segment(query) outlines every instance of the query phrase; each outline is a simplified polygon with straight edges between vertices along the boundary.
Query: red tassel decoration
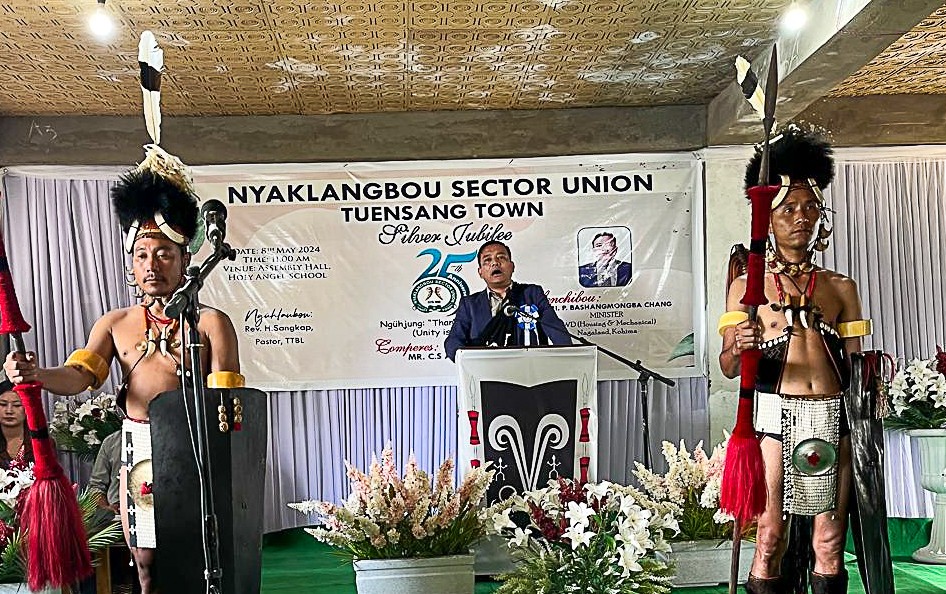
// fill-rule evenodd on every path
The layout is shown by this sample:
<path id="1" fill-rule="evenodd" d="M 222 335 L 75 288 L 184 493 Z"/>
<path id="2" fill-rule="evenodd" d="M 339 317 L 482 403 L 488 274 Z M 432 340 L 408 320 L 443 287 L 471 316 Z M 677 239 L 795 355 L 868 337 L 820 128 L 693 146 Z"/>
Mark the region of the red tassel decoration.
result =
<path id="1" fill-rule="evenodd" d="M 27 559 L 27 581 L 31 590 L 38 591 L 50 586 L 57 587 L 70 584 L 91 575 L 93 569 L 86 535 L 74 487 L 67 478 L 57 460 L 55 450 L 49 437 L 41 395 L 41 383 L 27 383 L 14 386 L 22 401 L 31 435 L 35 461 L 33 469 L 36 480 L 27 492 L 20 523 L 26 533 Z"/>
<path id="2" fill-rule="evenodd" d="M 49 437 L 47 421 L 42 402 L 41 392 L 42 384 L 33 382 L 16 385 L 14 389 L 18 394 L 24 407 L 35 460 L 33 469 L 35 481 L 26 494 L 21 520 L 26 542 L 27 580 L 30 590 L 39 591 L 49 586 L 56 588 L 69 585 L 92 574 L 91 557 L 74 487 L 67 478 L 58 462 L 53 444 Z M 22 317 L 3 244 L 0 240 L 0 333 L 11 334 L 22 352 L 21 334 L 31 327 Z"/>
<path id="3" fill-rule="evenodd" d="M 20 310 L 11 276 L 9 270 L 9 265 L 2 241 L 0 241 L 0 334 L 11 334 L 28 332 L 32 327 L 25 321 Z"/>
<path id="4" fill-rule="evenodd" d="M 724 471 L 721 485 L 720 508 L 743 523 L 758 517 L 765 509 L 767 494 L 763 459 L 759 440 L 756 435 L 753 423 L 753 404 L 754 380 L 761 351 L 755 350 L 742 351 L 740 360 L 742 373 L 736 423 L 727 445 Z M 747 389 L 745 385 L 751 377 L 752 386 Z M 744 396 L 747 390 L 750 396 Z"/>
<path id="5" fill-rule="evenodd" d="M 763 459 L 759 440 L 756 435 L 753 423 L 753 410 L 756 376 L 761 350 L 755 349 L 740 352 L 740 394 L 738 403 L 736 423 L 728 443 L 720 496 L 720 509 L 734 517 L 739 525 L 758 517 L 765 509 L 767 494 Z M 750 306 L 749 318 L 755 320 L 755 309 L 767 302 L 764 293 L 764 248 L 769 224 L 772 200 L 779 191 L 779 186 L 756 186 L 748 189 L 752 210 L 750 251 L 747 270 L 747 288 L 741 303 Z"/>

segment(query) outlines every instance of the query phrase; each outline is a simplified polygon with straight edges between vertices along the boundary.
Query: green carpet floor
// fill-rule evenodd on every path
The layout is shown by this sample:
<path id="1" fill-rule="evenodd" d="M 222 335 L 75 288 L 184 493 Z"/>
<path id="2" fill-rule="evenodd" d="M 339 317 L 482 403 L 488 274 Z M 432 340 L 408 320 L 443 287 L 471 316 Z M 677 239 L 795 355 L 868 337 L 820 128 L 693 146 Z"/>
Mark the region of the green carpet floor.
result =
<path id="1" fill-rule="evenodd" d="M 261 594 L 299 594 L 309 592 L 323 594 L 355 594 L 354 577 L 350 559 L 334 554 L 330 548 L 316 541 L 299 528 L 266 535 L 264 539 Z M 934 566 L 915 563 L 909 558 L 911 553 L 928 542 L 930 530 L 929 520 L 902 519 L 892 518 L 888 524 L 894 564 L 895 583 L 898 594 L 946 594 L 946 566 Z M 848 555 L 848 570 L 851 575 L 849 594 L 862 594 L 863 590 L 853 556 Z M 675 591 L 681 594 L 726 594 L 726 586 L 718 587 L 682 588 Z M 475 594 L 489 594 L 497 588 L 498 584 L 490 582 L 477 582 Z"/>

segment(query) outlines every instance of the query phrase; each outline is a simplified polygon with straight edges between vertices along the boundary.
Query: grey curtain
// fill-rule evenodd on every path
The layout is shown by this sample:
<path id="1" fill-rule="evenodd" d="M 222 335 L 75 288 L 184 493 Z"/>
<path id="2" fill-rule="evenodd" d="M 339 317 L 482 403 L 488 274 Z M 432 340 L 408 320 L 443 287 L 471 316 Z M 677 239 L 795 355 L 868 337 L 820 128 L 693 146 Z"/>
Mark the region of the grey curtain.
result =
<path id="1" fill-rule="evenodd" d="M 24 337 L 27 348 L 35 351 L 41 366 L 60 365 L 72 351 L 85 345 L 89 330 L 104 311 L 131 304 L 131 292 L 120 282 L 124 277 L 124 265 L 121 257 L 118 228 L 109 215 L 108 189 L 114 182 L 103 180 L 60 180 L 7 174 L 2 178 L 3 214 L 3 236 L 11 273 L 24 319 L 33 327 Z M 90 468 L 70 455 L 61 455 L 60 459 L 66 471 L 83 484 L 87 480 Z M 47 418 L 52 418 L 52 400 L 46 397 Z M 111 381 L 101 388 L 107 391 L 115 389 Z M 114 364 L 112 378 L 118 377 L 118 365 Z"/>
<path id="2" fill-rule="evenodd" d="M 308 524 L 308 518 L 286 507 L 286 503 L 311 498 L 341 502 L 349 493 L 342 460 L 347 460 L 359 468 L 366 468 L 372 456 L 390 442 L 402 466 L 412 452 L 421 466 L 428 470 L 436 468 L 449 456 L 455 460 L 457 450 L 456 387 L 396 388 L 269 393 L 269 430 L 270 434 L 265 492 L 266 501 L 264 523 L 268 530 Z M 608 381 L 598 383 L 599 441 L 598 478 L 627 484 L 630 480 L 633 461 L 642 459 L 641 404 L 638 381 Z M 682 378 L 673 389 L 658 384 L 651 387 L 649 401 L 652 456 L 655 468 L 666 470 L 659 445 L 664 438 L 677 443 L 683 438 L 689 446 L 708 439 L 707 382 L 705 378 Z"/>
<path id="3" fill-rule="evenodd" d="M 826 266 L 844 273 L 857 280 L 865 317 L 872 317 L 874 330 L 863 346 L 884 351 L 903 362 L 916 357 L 927 358 L 935 353 L 936 345 L 946 346 L 946 183 L 946 158 L 919 159 L 905 156 L 893 161 L 878 161 L 861 152 L 848 157 L 840 150 L 835 178 L 826 198 L 835 211 L 834 235 L 824 258 Z M 889 431 L 885 433 L 888 512 L 897 517 L 931 517 L 933 495 L 920 487 L 919 459 L 909 438 L 902 432 Z"/>
<path id="4" fill-rule="evenodd" d="M 130 305 L 133 297 L 124 283 L 125 265 L 120 248 L 119 229 L 110 212 L 108 193 L 113 182 L 105 180 L 59 180 L 6 174 L 3 178 L 3 234 L 11 270 L 24 318 L 34 326 L 26 338 L 27 344 L 36 351 L 41 365 L 58 365 L 76 348 L 84 346 L 91 326 L 105 311 Z"/>
<path id="5" fill-rule="evenodd" d="M 895 162 L 838 162 L 836 178 L 831 188 L 829 202 L 835 210 L 835 232 L 825 258 L 826 266 L 848 274 L 858 281 L 864 310 L 874 321 L 874 333 L 864 346 L 880 349 L 903 359 L 926 358 L 935 352 L 935 345 L 946 345 L 946 236 L 946 160 Z"/>
<path id="6" fill-rule="evenodd" d="M 930 158 L 899 157 L 892 148 L 893 157 L 879 162 L 875 152 L 838 151 L 837 178 L 828 194 L 835 213 L 835 235 L 823 263 L 858 280 L 865 313 L 873 318 L 876 330 L 864 346 L 884 350 L 901 359 L 929 356 L 937 344 L 946 345 L 946 260 L 942 249 L 946 235 L 946 209 L 943 198 L 946 181 L 946 156 Z M 84 344 L 91 325 L 104 311 L 133 302 L 123 282 L 125 266 L 117 226 L 109 209 L 107 192 L 118 171 L 88 173 L 85 169 L 60 168 L 52 172 L 14 172 L 3 177 L 3 228 L 12 271 L 25 317 L 35 326 L 27 341 L 37 345 L 42 364 L 60 364 L 71 350 Z M 286 502 L 307 498 L 338 500 L 347 495 L 343 458 L 361 466 L 389 440 L 404 459 L 412 449 L 423 466 L 430 470 L 456 451 L 455 390 L 451 387 L 276 393 L 269 394 L 270 432 L 265 526 L 269 530 L 304 523 L 306 519 L 284 507 Z M 636 382 L 600 382 L 599 387 L 599 477 L 626 483 L 633 460 L 642 457 L 640 397 Z M 661 467 L 659 444 L 662 439 L 695 441 L 707 440 L 706 379 L 692 377 L 671 391 L 654 384 L 650 400 L 651 445 L 657 468 Z M 919 468 L 911 443 L 902 433 L 887 433 L 888 510 L 895 516 L 930 516 L 931 498 L 918 485 Z"/>

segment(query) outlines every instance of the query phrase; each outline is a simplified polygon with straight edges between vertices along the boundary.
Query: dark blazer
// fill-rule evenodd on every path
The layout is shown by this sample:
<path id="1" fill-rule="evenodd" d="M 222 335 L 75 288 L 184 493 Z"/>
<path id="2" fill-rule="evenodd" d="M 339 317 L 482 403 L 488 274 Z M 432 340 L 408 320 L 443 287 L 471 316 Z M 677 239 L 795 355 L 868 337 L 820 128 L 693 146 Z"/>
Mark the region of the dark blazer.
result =
<path id="1" fill-rule="evenodd" d="M 492 319 L 487 289 L 461 298 L 454 322 L 449 334 L 444 343 L 446 354 L 450 359 L 454 360 L 457 349 L 467 346 L 483 346 L 474 344 L 475 340 L 483 331 Z M 517 305 L 535 305 L 539 313 L 539 327 L 553 344 L 558 345 L 572 344 L 562 321 L 549 303 L 541 286 L 533 284 L 521 284 L 522 294 L 522 303 Z M 517 333 L 515 345 L 523 344 L 523 334 L 520 328 Z M 503 316 L 502 311 L 496 315 Z"/>
<path id="2" fill-rule="evenodd" d="M 593 263 L 579 265 L 579 282 L 582 287 L 598 287 L 596 269 Z M 631 263 L 617 260 L 617 276 L 615 286 L 626 286 L 630 281 L 632 269 Z"/>

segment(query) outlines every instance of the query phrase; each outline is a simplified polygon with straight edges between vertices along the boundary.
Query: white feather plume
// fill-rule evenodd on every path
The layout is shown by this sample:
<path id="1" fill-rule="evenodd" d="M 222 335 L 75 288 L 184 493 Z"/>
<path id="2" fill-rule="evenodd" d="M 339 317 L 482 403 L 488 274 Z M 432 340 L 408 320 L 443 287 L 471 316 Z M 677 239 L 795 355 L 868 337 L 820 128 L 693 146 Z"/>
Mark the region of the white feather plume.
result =
<path id="1" fill-rule="evenodd" d="M 764 112 L 765 94 L 756 74 L 752 69 L 751 65 L 746 59 L 741 56 L 736 56 L 735 65 L 737 72 L 737 83 L 742 87 L 743 93 L 747 100 L 761 119 L 764 117 Z M 748 77 L 749 84 L 745 84 Z"/>
<path id="2" fill-rule="evenodd" d="M 147 130 L 154 144 L 160 144 L 161 113 L 160 108 L 160 91 L 161 73 L 163 69 L 163 50 L 158 46 L 156 38 L 151 31 L 143 31 L 140 37 L 138 59 L 141 72 L 141 85 L 143 96 L 143 110 Z"/>

